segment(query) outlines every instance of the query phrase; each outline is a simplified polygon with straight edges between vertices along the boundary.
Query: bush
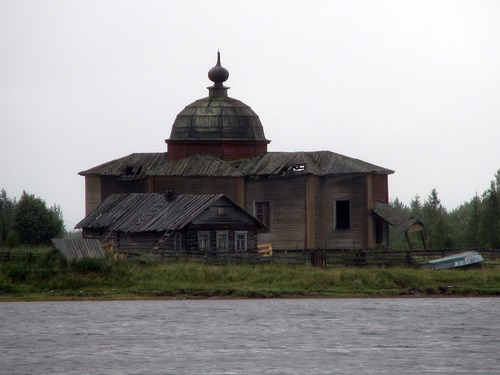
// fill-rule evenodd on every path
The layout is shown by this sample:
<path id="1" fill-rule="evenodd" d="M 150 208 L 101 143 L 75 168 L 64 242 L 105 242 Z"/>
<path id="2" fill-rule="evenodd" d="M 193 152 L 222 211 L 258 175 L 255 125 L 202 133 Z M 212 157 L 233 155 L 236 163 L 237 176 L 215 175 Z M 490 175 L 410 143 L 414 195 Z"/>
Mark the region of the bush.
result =
<path id="1" fill-rule="evenodd" d="M 81 274 L 96 273 L 107 273 L 111 269 L 111 265 L 106 259 L 86 257 L 80 260 L 76 261 L 72 263 L 72 268 Z"/>

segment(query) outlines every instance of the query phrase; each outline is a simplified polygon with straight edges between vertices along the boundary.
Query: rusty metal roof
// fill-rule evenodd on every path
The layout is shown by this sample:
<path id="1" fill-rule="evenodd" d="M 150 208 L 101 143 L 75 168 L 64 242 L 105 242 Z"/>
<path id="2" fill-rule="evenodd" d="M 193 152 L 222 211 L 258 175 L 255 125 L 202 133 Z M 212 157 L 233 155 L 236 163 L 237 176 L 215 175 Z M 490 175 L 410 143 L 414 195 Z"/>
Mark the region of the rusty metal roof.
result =
<path id="1" fill-rule="evenodd" d="M 156 231 L 177 230 L 181 229 L 192 221 L 206 209 L 221 199 L 227 200 L 260 226 L 266 228 L 258 220 L 222 194 L 178 194 L 173 200 L 168 200 L 165 194 L 149 193 L 133 193 L 131 194 L 115 194 L 108 197 L 89 215 L 77 224 L 75 228 L 102 229 L 132 233 Z"/>
<path id="2" fill-rule="evenodd" d="M 314 151 L 312 152 L 268 152 L 256 158 L 224 161 L 211 155 L 197 155 L 174 162 L 169 162 L 167 153 L 149 153 L 133 154 L 78 173 L 83 176 L 92 175 L 116 176 L 123 178 L 142 178 L 148 176 L 188 176 L 193 177 L 197 176 L 216 177 L 248 177 L 259 176 L 274 177 L 307 174 L 321 176 L 355 174 L 391 174 L 395 171 L 329 151 Z"/>

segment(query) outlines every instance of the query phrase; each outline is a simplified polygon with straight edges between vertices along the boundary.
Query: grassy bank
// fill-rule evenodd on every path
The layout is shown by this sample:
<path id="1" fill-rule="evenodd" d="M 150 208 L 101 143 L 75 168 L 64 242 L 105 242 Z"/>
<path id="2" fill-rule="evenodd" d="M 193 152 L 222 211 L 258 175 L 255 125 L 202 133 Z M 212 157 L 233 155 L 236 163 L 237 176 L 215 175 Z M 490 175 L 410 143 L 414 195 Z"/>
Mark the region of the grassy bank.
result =
<path id="1" fill-rule="evenodd" d="M 308 266 L 263 265 L 253 266 L 235 265 L 211 266 L 194 263 L 161 264 L 156 262 L 85 259 L 79 262 L 68 263 L 56 251 L 49 251 L 39 256 L 27 257 L 0 262 L 0 300 L 123 299 L 186 298 L 263 298 L 318 297 L 439 296 L 473 296 L 500 295 L 500 272 L 494 266 L 481 269 L 438 271 L 409 268 L 338 268 L 318 269 Z"/>

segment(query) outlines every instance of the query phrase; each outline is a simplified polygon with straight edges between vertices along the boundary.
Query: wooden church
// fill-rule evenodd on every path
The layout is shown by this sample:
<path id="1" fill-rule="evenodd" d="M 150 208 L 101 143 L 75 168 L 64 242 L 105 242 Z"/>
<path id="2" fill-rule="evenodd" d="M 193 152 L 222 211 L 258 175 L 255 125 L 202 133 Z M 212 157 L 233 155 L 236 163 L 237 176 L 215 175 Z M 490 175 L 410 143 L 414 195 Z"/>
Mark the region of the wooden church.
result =
<path id="1" fill-rule="evenodd" d="M 188 105 L 178 114 L 172 126 L 170 137 L 166 140 L 167 152 L 147 153 L 134 153 L 78 173 L 85 177 L 86 215 L 90 215 L 106 198 L 114 194 L 139 193 L 163 193 L 170 191 L 176 194 L 222 194 L 251 214 L 269 229 L 269 233 L 259 233 L 258 242 L 272 244 L 273 249 L 334 249 L 371 248 L 388 245 L 388 222 L 373 212 L 375 204 L 388 204 L 388 175 L 395 172 L 388 169 L 329 151 L 305 152 L 267 152 L 268 143 L 259 116 L 246 104 L 228 96 L 228 87 L 223 86 L 230 73 L 221 65 L 219 53 L 217 63 L 207 74 L 212 83 L 208 96 Z"/>

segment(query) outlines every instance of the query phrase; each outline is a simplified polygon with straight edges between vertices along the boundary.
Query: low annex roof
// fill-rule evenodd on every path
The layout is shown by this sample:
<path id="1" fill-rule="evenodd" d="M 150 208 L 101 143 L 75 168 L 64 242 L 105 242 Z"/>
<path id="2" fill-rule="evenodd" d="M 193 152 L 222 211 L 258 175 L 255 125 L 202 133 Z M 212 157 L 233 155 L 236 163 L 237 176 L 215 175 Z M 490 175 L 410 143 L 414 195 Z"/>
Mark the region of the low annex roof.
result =
<path id="1" fill-rule="evenodd" d="M 398 228 L 404 232 L 409 232 L 409 233 L 423 230 L 424 226 L 422 222 L 417 219 L 413 217 L 410 217 L 403 212 L 398 211 L 393 207 L 391 205 L 380 202 L 376 202 L 372 211 L 375 214 L 394 227 Z"/>
<path id="2" fill-rule="evenodd" d="M 155 193 L 132 193 L 128 194 L 113 194 L 108 197 L 90 214 L 76 225 L 75 229 L 83 228 L 90 229 L 103 229 L 130 233 L 172 230 L 180 230 L 192 221 L 206 209 L 221 199 L 227 200 L 256 223 L 259 228 L 267 228 L 263 224 L 240 207 L 223 194 L 180 194 L 170 199 L 167 195 Z"/>
<path id="3" fill-rule="evenodd" d="M 115 176 L 125 178 L 143 178 L 149 176 L 220 177 L 283 176 L 287 175 L 308 174 L 321 176 L 353 174 L 391 174 L 395 171 L 329 151 L 314 151 L 310 152 L 268 152 L 255 158 L 226 161 L 217 158 L 211 155 L 197 155 L 169 163 L 167 153 L 136 153 L 103 164 L 79 173 L 84 176 L 96 175 L 105 176 Z"/>

